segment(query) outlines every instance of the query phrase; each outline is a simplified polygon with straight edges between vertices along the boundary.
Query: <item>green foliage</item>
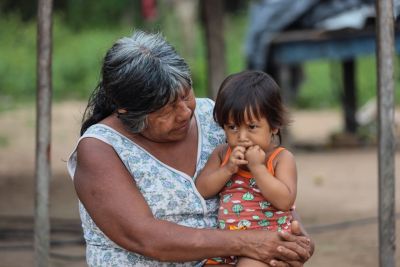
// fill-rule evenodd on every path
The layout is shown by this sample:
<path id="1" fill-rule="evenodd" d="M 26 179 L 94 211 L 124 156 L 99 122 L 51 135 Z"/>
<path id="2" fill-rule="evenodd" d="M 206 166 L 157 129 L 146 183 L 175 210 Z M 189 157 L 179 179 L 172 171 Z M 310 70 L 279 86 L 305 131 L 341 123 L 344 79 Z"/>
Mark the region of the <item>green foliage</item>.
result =
<path id="1" fill-rule="evenodd" d="M 113 1 L 105 0 L 58 0 L 53 2 L 53 8 L 54 12 L 60 14 L 67 25 L 75 30 L 79 30 L 96 27 L 107 28 L 113 27 L 127 21 L 136 25 L 141 26 L 142 19 L 140 17 L 140 1 L 124 0 Z M 21 19 L 26 22 L 35 20 L 37 16 L 38 0 L 0 0 L 0 16 L 6 16 L 9 14 L 18 14 Z"/>
<path id="2" fill-rule="evenodd" d="M 187 61 L 191 69 L 192 73 L 193 86 L 196 93 L 196 96 L 201 97 L 207 97 L 207 72 L 206 53 L 206 49 L 204 45 L 204 35 L 201 28 L 198 24 L 196 27 L 196 35 L 195 50 L 194 48 L 195 54 L 192 56 L 188 56 Z"/>
<path id="3" fill-rule="evenodd" d="M 96 86 L 98 82 L 102 59 L 106 51 L 116 39 L 131 34 L 132 28 L 127 24 L 116 26 L 88 28 L 77 31 L 66 25 L 61 15 L 55 14 L 53 30 L 53 96 L 55 100 L 68 99 L 87 99 L 90 93 Z M 18 15 L 9 14 L 0 18 L 1 39 L 0 46 L 1 51 L 0 56 L 0 111 L 13 107 L 20 101 L 32 101 L 36 94 L 36 22 L 22 22 Z M 304 81 L 299 91 L 296 105 L 301 108 L 316 108 L 335 107 L 340 105 L 341 90 L 342 89 L 340 62 L 314 61 L 304 64 Z M 192 54 L 187 54 L 183 47 L 184 39 L 180 32 L 176 30 L 177 18 L 173 16 L 170 7 L 166 6 L 162 9 L 172 15 L 162 15 L 156 23 L 149 23 L 142 27 L 154 31 L 161 31 L 170 43 L 175 46 L 179 54 L 183 55 L 191 68 L 194 87 L 197 96 L 203 97 L 207 95 L 206 53 L 204 43 L 204 34 L 200 25 L 195 26 L 195 46 Z M 226 16 L 225 26 L 226 30 L 225 36 L 226 46 L 227 74 L 240 71 L 245 68 L 244 49 L 244 40 L 247 27 L 247 20 L 243 13 Z M 376 96 L 376 71 L 375 60 L 373 56 L 357 59 L 357 79 L 359 102 L 359 107 L 371 98 Z M 400 103 L 399 79 L 397 74 L 396 85 L 396 104 Z"/>
<path id="4" fill-rule="evenodd" d="M 73 33 L 59 21 L 55 23 L 54 38 L 53 69 L 53 78 L 54 96 L 56 99 L 65 98 L 86 98 L 96 86 L 99 80 L 99 76 L 102 60 L 107 50 L 117 38 L 123 35 L 129 35 L 129 29 L 109 30 L 99 30 L 95 29 L 82 31 L 77 33 Z"/>
<path id="5" fill-rule="evenodd" d="M 227 73 L 229 74 L 242 71 L 246 68 L 246 64 L 245 60 L 244 49 L 245 40 L 247 27 L 248 27 L 248 17 L 244 14 L 239 14 L 233 15 L 226 16 L 225 24 L 225 41 L 226 49 Z"/>
<path id="6" fill-rule="evenodd" d="M 319 108 L 328 107 L 332 105 L 338 104 L 338 100 L 334 100 L 340 96 L 335 95 L 333 88 L 332 79 L 330 79 L 331 69 L 330 62 L 326 61 L 315 61 L 310 63 L 305 64 L 303 68 L 304 74 L 304 82 L 301 84 L 296 101 L 296 106 L 300 108 Z"/>
<path id="7" fill-rule="evenodd" d="M 375 56 L 370 56 L 366 57 L 362 57 L 357 60 L 357 85 L 359 89 L 358 93 L 359 95 L 359 104 L 364 104 L 370 99 L 376 96 L 377 86 L 376 60 Z M 394 72 L 395 80 L 395 103 L 400 105 L 400 78 L 398 65 L 400 57 L 396 55 L 395 62 L 395 74 Z"/>
<path id="8" fill-rule="evenodd" d="M 298 108 L 316 108 L 337 107 L 341 105 L 340 100 L 342 96 L 343 88 L 341 71 L 341 63 L 336 61 L 318 60 L 320 61 L 314 61 L 304 64 L 304 69 L 305 79 L 300 88 L 298 96 L 295 103 Z M 377 95 L 376 63 L 375 56 L 372 55 L 358 58 L 356 62 L 356 82 L 358 102 L 357 104 L 359 107 L 363 105 L 369 100 Z M 395 80 L 395 103 L 400 105 L 400 87 L 399 76 L 395 70 L 395 76 L 397 77 Z"/>
<path id="9" fill-rule="evenodd" d="M 0 0 L 0 13 L 7 14 L 11 13 L 18 14 L 20 18 L 24 21 L 28 21 L 35 17 L 37 13 L 37 2 L 39 2 L 34 0 L 29 1 L 23 0 Z"/>
<path id="10" fill-rule="evenodd" d="M 18 17 L 10 15 L 0 20 L 1 37 L 0 48 L 1 52 L 0 57 L 0 105 L 4 105 L 8 102 L 12 102 L 14 98 L 31 98 L 35 95 L 36 81 L 36 61 L 35 57 L 36 51 L 36 25 L 33 23 L 22 23 Z"/>
<path id="11" fill-rule="evenodd" d="M 63 10 L 65 15 L 65 20 L 70 27 L 77 30 L 96 27 L 107 28 L 112 28 L 116 25 L 121 25 L 123 20 L 129 20 L 130 23 L 135 22 L 137 23 L 141 20 L 135 20 L 135 18 L 139 17 L 140 5 L 140 1 L 122 0 L 115 1 L 103 0 L 66 0 L 66 8 Z"/>
<path id="12" fill-rule="evenodd" d="M 99 79 L 102 58 L 107 50 L 116 39 L 123 35 L 130 34 L 129 30 L 121 28 L 112 30 L 88 30 L 77 33 L 72 31 L 64 25 L 57 16 L 54 22 L 53 37 L 53 59 L 52 66 L 53 88 L 53 95 L 55 99 L 76 98 L 87 98 L 90 93 L 96 86 Z M 22 24 L 16 16 L 9 16 L 0 20 L 0 27 L 5 40 L 0 43 L 1 54 L 0 52 L 0 100 L 2 102 L 24 101 L 35 98 L 36 90 L 36 25 L 32 22 Z"/>
<path id="13" fill-rule="evenodd" d="M 7 137 L 3 136 L 0 135 L 0 148 L 4 148 L 8 146 L 9 144 L 9 139 Z"/>

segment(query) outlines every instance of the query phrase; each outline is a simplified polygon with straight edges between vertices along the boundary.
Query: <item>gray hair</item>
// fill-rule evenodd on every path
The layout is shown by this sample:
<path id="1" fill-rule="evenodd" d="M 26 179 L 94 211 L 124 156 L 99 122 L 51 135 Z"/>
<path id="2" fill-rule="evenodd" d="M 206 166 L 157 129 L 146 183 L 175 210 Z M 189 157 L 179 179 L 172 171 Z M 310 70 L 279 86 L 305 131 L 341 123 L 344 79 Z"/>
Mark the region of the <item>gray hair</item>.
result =
<path id="1" fill-rule="evenodd" d="M 188 66 L 182 57 L 179 56 L 173 46 L 168 43 L 160 33 L 146 33 L 141 31 L 137 31 L 130 37 L 125 37 L 118 40 L 108 51 L 104 59 L 102 70 L 102 75 L 100 83 L 92 95 L 86 113 L 88 113 L 86 120 L 87 121 L 97 108 L 102 113 L 111 113 L 103 111 L 106 109 L 115 112 L 119 109 L 123 109 L 127 111 L 123 113 L 118 113 L 118 117 L 131 132 L 137 133 L 142 131 L 146 126 L 146 121 L 147 115 L 161 108 L 170 102 L 176 100 L 179 94 L 183 90 L 190 90 L 192 86 L 191 74 Z M 98 120 L 93 122 L 89 122 L 85 127 L 85 120 L 81 130 L 81 133 Z M 89 107 L 92 102 L 93 108 Z M 99 99 L 103 101 L 95 101 Z"/>

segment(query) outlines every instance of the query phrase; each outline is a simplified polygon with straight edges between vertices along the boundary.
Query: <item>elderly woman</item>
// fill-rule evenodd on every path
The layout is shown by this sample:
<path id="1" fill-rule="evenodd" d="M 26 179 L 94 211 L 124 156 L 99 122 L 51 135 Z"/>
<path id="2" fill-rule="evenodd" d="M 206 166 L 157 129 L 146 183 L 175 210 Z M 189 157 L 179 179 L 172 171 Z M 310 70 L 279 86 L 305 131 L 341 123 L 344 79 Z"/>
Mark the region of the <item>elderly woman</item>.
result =
<path id="1" fill-rule="evenodd" d="M 68 162 L 68 168 L 78 194 L 80 212 L 87 248 L 87 262 L 89 266 L 201 266 L 206 258 L 229 255 L 250 257 L 268 263 L 273 266 L 301 266 L 313 252 L 313 243 L 296 228 L 291 230 L 298 235 L 272 233 L 267 231 L 227 231 L 215 229 L 218 204 L 216 199 L 204 200 L 196 189 L 194 180 L 215 147 L 225 141 L 224 133 L 212 119 L 213 102 L 208 99 L 196 99 L 193 92 L 189 68 L 185 62 L 160 35 L 137 32 L 131 37 L 119 39 L 108 51 L 104 59 L 100 82 L 90 99 L 84 117 L 79 141 Z"/>

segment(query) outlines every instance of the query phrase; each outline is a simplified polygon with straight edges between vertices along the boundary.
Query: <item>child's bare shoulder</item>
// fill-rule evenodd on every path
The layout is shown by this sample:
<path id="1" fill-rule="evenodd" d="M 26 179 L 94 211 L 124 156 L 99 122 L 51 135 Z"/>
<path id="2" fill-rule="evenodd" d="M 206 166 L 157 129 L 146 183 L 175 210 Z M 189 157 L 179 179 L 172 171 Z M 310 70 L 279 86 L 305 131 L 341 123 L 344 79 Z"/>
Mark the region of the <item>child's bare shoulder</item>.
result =
<path id="1" fill-rule="evenodd" d="M 276 162 L 283 161 L 290 161 L 294 162 L 295 160 L 295 158 L 292 152 L 285 148 L 281 151 L 279 152 L 275 159 Z"/>
<path id="2" fill-rule="evenodd" d="M 222 160 L 225 156 L 227 152 L 228 148 L 229 147 L 227 143 L 223 144 L 221 144 L 216 147 L 214 151 L 214 153 L 216 153 L 219 157 Z"/>

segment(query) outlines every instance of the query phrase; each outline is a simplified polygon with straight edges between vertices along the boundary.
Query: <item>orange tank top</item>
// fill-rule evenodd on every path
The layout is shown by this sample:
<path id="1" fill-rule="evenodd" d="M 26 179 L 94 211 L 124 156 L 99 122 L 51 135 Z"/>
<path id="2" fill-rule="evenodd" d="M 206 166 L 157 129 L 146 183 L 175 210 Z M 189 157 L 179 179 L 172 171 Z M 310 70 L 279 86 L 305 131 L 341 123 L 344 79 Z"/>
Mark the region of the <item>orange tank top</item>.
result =
<path id="1" fill-rule="evenodd" d="M 257 186 L 255 179 L 249 171 L 240 169 L 237 173 L 233 175 L 220 192 L 220 206 L 218 214 L 219 224 L 219 229 L 228 229 L 232 230 L 243 229 L 264 229 L 272 231 L 290 231 L 290 222 L 292 218 L 290 211 L 279 211 L 266 200 Z M 278 147 L 271 153 L 266 162 L 266 166 L 269 172 L 273 175 L 275 174 L 273 161 L 276 157 L 285 148 Z M 229 147 L 221 165 L 222 166 L 226 164 L 232 151 Z"/>

